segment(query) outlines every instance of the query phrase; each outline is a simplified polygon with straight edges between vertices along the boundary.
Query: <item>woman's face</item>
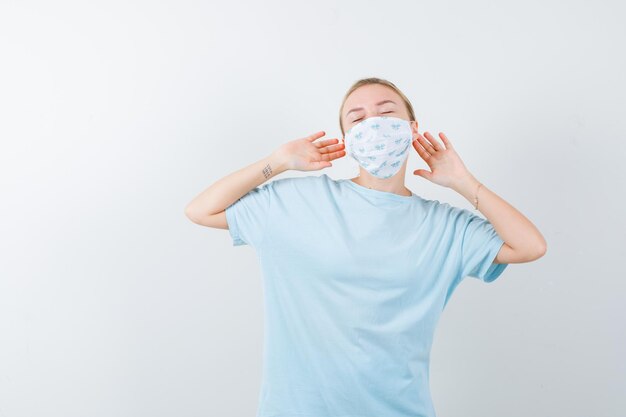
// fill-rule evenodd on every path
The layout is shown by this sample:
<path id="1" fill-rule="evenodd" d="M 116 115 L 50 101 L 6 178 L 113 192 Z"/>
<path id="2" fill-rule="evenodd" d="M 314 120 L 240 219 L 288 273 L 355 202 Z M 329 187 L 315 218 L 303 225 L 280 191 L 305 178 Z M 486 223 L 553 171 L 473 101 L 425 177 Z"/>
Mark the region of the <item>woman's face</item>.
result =
<path id="1" fill-rule="evenodd" d="M 370 84 L 359 87 L 352 92 L 345 102 L 342 111 L 342 120 L 344 131 L 348 131 L 351 127 L 372 116 L 388 116 L 400 118 L 409 121 L 410 117 L 407 109 L 401 97 L 394 91 L 388 87 L 378 84 Z M 417 131 L 417 121 L 410 121 L 414 136 L 415 138 Z"/>

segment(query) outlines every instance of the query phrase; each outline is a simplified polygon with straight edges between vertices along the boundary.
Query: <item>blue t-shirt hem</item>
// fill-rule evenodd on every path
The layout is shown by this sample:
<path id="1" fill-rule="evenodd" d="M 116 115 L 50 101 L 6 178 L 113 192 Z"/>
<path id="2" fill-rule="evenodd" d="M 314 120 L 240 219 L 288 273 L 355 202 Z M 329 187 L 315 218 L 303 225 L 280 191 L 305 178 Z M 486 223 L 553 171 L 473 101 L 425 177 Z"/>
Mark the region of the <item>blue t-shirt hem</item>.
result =
<path id="1" fill-rule="evenodd" d="M 498 278 L 506 268 L 510 264 L 502 263 L 493 263 L 499 251 L 505 242 L 500 238 L 494 240 L 494 242 L 489 252 L 489 258 L 492 262 L 487 269 L 484 274 L 483 281 L 488 283 L 492 282 Z"/>

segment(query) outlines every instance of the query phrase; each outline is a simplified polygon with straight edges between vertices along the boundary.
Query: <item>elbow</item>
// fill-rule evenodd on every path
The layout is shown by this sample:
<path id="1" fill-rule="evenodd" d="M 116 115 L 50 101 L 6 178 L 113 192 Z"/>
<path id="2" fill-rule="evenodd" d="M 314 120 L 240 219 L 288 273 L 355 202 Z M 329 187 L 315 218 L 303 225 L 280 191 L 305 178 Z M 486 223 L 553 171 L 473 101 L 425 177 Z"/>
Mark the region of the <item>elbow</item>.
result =
<path id="1" fill-rule="evenodd" d="M 547 242 L 544 240 L 542 240 L 542 241 L 537 247 L 535 254 L 534 259 L 538 259 L 542 257 L 546 254 L 547 250 Z"/>
<path id="2" fill-rule="evenodd" d="M 184 210 L 184 214 L 188 219 L 194 223 L 198 224 L 197 216 L 196 215 L 193 210 L 192 211 L 191 205 L 187 205 Z"/>
<path id="3" fill-rule="evenodd" d="M 544 256 L 547 250 L 547 246 L 545 241 L 541 243 L 533 246 L 529 246 L 522 251 L 521 250 L 517 252 L 517 256 L 518 262 L 531 262 L 536 260 Z"/>

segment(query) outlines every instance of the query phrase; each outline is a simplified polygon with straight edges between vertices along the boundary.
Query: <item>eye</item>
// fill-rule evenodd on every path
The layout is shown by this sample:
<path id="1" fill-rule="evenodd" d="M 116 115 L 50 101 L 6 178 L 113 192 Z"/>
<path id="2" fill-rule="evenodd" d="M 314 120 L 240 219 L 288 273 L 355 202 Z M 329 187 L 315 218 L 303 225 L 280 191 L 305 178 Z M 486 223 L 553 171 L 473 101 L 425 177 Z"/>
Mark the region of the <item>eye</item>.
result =
<path id="1" fill-rule="evenodd" d="M 394 111 L 388 111 L 386 112 L 381 113 L 383 114 L 394 113 L 392 112 Z M 358 118 L 360 119 L 357 119 L 351 122 L 354 123 L 358 121 L 363 119 L 362 118 Z"/>

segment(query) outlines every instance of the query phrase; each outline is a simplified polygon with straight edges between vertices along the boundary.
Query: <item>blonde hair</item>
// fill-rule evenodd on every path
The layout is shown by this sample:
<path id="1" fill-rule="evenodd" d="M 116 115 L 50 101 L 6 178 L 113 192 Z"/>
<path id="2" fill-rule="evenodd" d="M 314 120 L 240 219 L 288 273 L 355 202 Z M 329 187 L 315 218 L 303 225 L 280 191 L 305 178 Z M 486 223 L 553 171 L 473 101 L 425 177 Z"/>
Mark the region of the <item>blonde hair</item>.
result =
<path id="1" fill-rule="evenodd" d="M 339 123 L 342 135 L 343 137 L 345 134 L 344 129 L 342 121 L 342 114 L 345 103 L 347 99 L 353 91 L 362 86 L 372 84 L 379 84 L 390 88 L 398 94 L 403 100 L 409 114 L 411 122 L 415 120 L 415 116 L 413 108 L 408 98 L 391 82 L 387 80 L 379 78 L 371 77 L 358 80 L 349 88 L 342 101 L 339 111 Z"/>

